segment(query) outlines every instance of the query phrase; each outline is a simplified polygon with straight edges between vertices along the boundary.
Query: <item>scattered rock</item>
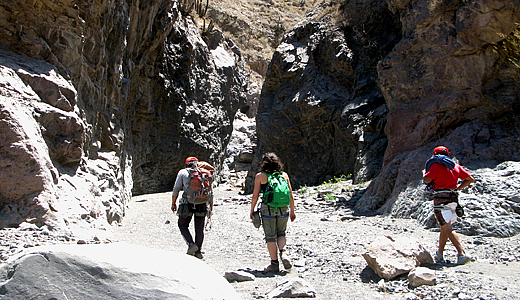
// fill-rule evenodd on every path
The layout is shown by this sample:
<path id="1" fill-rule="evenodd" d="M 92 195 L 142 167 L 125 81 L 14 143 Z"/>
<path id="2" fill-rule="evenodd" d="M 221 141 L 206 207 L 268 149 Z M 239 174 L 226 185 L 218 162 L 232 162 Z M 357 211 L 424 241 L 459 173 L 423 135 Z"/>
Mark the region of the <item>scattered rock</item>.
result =
<path id="1" fill-rule="evenodd" d="M 238 282 L 249 281 L 254 281 L 256 277 L 252 274 L 248 272 L 242 271 L 229 271 L 231 272 L 226 272 L 224 277 L 230 282 L 234 282 L 234 281 Z"/>
<path id="2" fill-rule="evenodd" d="M 425 267 L 417 267 L 410 272 L 408 276 L 409 283 L 411 287 L 417 287 L 421 285 L 435 285 L 436 283 L 436 273 L 435 271 Z"/>
<path id="3" fill-rule="evenodd" d="M 285 281 L 281 283 L 272 291 L 268 293 L 268 297 L 273 298 L 316 298 L 316 292 L 314 288 L 310 284 L 304 280 L 300 278 L 293 278 Z"/>

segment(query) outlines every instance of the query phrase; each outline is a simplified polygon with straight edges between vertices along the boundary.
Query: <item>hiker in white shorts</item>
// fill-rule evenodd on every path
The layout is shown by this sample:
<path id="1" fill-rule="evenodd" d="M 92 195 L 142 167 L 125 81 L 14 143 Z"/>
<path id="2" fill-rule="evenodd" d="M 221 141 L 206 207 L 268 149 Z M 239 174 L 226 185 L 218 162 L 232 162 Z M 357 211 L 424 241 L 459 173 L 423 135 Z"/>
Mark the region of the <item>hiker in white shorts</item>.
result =
<path id="1" fill-rule="evenodd" d="M 461 243 L 458 234 L 452 229 L 452 224 L 457 221 L 456 209 L 458 202 L 458 191 L 465 188 L 475 181 L 474 179 L 463 167 L 456 163 L 446 155 L 451 154 L 445 146 L 439 146 L 434 149 L 433 156 L 427 161 L 425 170 L 423 170 L 423 179 L 424 183 L 429 184 L 433 190 L 433 194 L 434 214 L 440 226 L 439 246 L 434 258 L 436 262 L 443 263 L 444 261 L 443 252 L 448 239 L 450 240 L 457 250 L 457 264 L 464 264 L 472 260 L 471 256 L 466 255 Z M 463 180 L 458 184 L 458 179 Z"/>

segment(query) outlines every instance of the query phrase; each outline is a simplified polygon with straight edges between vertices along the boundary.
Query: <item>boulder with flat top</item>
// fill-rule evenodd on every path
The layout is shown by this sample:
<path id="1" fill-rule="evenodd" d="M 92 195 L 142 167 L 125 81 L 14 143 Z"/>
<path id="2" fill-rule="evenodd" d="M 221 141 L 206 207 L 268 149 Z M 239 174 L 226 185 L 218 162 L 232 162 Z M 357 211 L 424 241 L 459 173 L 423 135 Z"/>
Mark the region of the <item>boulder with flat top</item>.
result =
<path id="1" fill-rule="evenodd" d="M 398 276 L 409 272 L 419 266 L 433 263 L 433 258 L 425 248 L 415 239 L 404 237 L 393 238 L 388 236 L 379 236 L 367 247 L 367 251 L 363 255 L 369 266 L 373 269 L 376 274 L 385 279 L 389 280 Z"/>

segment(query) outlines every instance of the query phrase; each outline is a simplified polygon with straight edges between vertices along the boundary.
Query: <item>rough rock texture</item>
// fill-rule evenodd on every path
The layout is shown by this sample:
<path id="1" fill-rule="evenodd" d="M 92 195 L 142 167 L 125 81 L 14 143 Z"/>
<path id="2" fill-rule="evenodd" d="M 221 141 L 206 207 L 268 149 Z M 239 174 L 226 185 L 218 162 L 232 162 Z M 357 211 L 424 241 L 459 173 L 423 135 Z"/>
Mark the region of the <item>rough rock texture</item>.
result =
<path id="1" fill-rule="evenodd" d="M 230 284 L 217 272 L 202 261 L 179 252 L 173 252 L 122 243 L 114 244 L 82 245 L 62 245 L 38 247 L 7 264 L 2 265 L 0 272 L 1 296 L 5 299 L 33 299 L 45 295 L 45 299 L 241 299 Z"/>
<path id="2" fill-rule="evenodd" d="M 410 272 L 408 276 L 409 283 L 411 287 L 417 287 L 421 285 L 435 285 L 436 283 L 436 271 L 425 267 L 418 267 L 410 271 Z"/>
<path id="3" fill-rule="evenodd" d="M 403 37 L 393 50 L 378 66 L 379 82 L 388 106 L 388 121 L 385 131 L 389 141 L 384 160 L 384 167 L 357 205 L 360 210 L 369 210 L 406 217 L 418 214 L 406 207 L 422 198 L 421 172 L 434 147 L 441 144 L 447 146 L 460 163 L 468 167 L 476 174 L 489 174 L 489 169 L 501 170 L 501 163 L 508 160 L 520 161 L 520 133 L 519 129 L 520 111 L 520 70 L 514 62 L 518 60 L 518 23 L 520 19 L 520 3 L 516 1 L 456 1 L 451 3 L 422 1 L 388 1 L 391 8 L 400 15 L 403 28 Z M 502 205 L 497 206 L 489 205 L 476 219 L 482 221 L 486 216 L 491 218 L 480 225 L 472 225 L 468 233 L 501 236 L 508 236 L 518 233 L 518 213 L 511 209 L 506 212 L 496 212 Z M 518 190 L 512 187 L 511 194 L 502 196 L 501 187 L 490 183 L 495 181 L 494 177 L 483 176 L 477 179 L 477 184 L 469 192 L 473 201 L 485 204 L 491 198 L 509 207 L 508 198 L 518 195 Z M 506 176 L 506 186 L 515 186 Z M 432 219 L 422 218 L 426 224 Z M 419 201 L 425 210 L 427 204 Z M 500 230 L 498 224 L 507 226 Z"/>
<path id="4" fill-rule="evenodd" d="M 139 78 L 144 81 L 133 85 L 135 94 L 130 93 L 130 98 L 134 98 L 139 109 L 135 111 L 135 118 L 131 111 L 126 116 L 132 118 L 133 140 L 137 161 L 134 165 L 134 193 L 139 194 L 152 191 L 165 191 L 172 188 L 177 171 L 184 166 L 184 158 L 192 155 L 209 162 L 216 167 L 216 173 L 220 173 L 226 154 L 225 150 L 233 129 L 232 124 L 235 113 L 245 100 L 247 80 L 240 51 L 231 41 L 217 32 L 205 41 L 198 35 L 198 29 L 193 23 L 181 18 L 175 24 L 175 29 L 166 41 L 164 59 L 157 68 L 161 71 L 153 81 L 157 86 L 151 88 L 145 75 Z M 145 94 L 154 96 L 152 102 L 140 94 L 149 88 Z M 156 97 L 156 90 L 165 93 Z"/>
<path id="5" fill-rule="evenodd" d="M 376 83 L 376 66 L 378 59 L 391 49 L 400 36 L 400 28 L 384 2 L 370 7 L 372 14 L 356 17 L 363 20 L 363 25 L 347 18 L 345 27 L 334 26 L 326 19 L 300 25 L 287 34 L 273 56 L 263 88 L 257 113 L 257 128 L 258 144 L 252 173 L 256 172 L 262 154 L 269 151 L 278 153 L 291 176 L 293 187 L 318 184 L 337 175 L 355 174 L 356 180 L 361 181 L 375 177 L 381 168 L 381 158 L 387 142 L 383 131 L 387 109 L 380 90 Z M 388 25 L 369 32 L 362 31 L 362 26 L 375 25 L 384 20 Z M 251 191 L 253 178 L 250 173 L 247 188 Z"/>
<path id="6" fill-rule="evenodd" d="M 303 279 L 299 278 L 291 278 L 279 283 L 275 289 L 266 295 L 270 298 L 316 298 L 316 292 L 314 288 L 308 282 Z"/>
<path id="7" fill-rule="evenodd" d="M 247 80 L 240 51 L 232 42 L 217 31 L 202 36 L 198 27 L 191 17 L 180 12 L 175 1 L 134 1 L 112 0 L 93 3 L 86 1 L 21 1 L 0 4 L 0 69 L 2 76 L 0 87 L 1 139 L 1 178 L 8 183 L 0 186 L 1 227 L 27 221 L 39 224 L 52 220 L 57 226 L 83 223 L 87 228 L 100 219 L 107 223 L 122 220 L 126 203 L 132 194 L 166 191 L 173 185 L 174 178 L 187 155 L 194 155 L 213 164 L 219 171 L 222 167 L 227 143 L 231 135 L 233 116 L 246 98 Z"/>
<path id="8" fill-rule="evenodd" d="M 505 162 L 495 166 L 487 167 L 481 166 L 470 171 L 476 180 L 470 187 L 459 193 L 459 202 L 464 207 L 465 215 L 454 224 L 455 231 L 468 235 L 503 237 L 510 237 L 520 233 L 520 162 Z M 431 192 L 424 190 L 424 185 L 417 182 L 417 186 L 410 184 L 407 189 L 403 191 L 395 203 L 388 202 L 383 208 L 391 207 L 391 214 L 398 217 L 412 217 L 418 220 L 427 228 L 433 228 L 438 226 L 433 215 L 431 196 Z M 355 204 L 360 211 L 359 205 L 361 201 Z"/>
<path id="9" fill-rule="evenodd" d="M 520 2 L 483 0 L 470 2 L 458 1 L 449 4 L 441 2 L 418 1 L 404 7 L 397 1 L 389 1 L 391 7 L 400 15 L 403 26 L 403 38 L 378 67 L 381 87 L 389 108 L 388 123 L 386 129 L 389 141 L 385 159 L 386 165 L 400 153 L 420 147 L 443 138 L 446 143 L 459 144 L 464 151 L 461 158 L 476 154 L 471 160 L 505 160 L 519 157 L 519 153 L 510 148 L 518 145 L 518 131 L 513 130 L 519 112 L 518 85 L 519 67 L 500 57 L 501 49 L 493 46 L 504 44 L 506 39 L 517 29 L 520 18 Z"/>
<path id="10" fill-rule="evenodd" d="M 368 264 L 380 277 L 388 280 L 400 275 L 407 273 L 417 267 L 422 265 L 433 264 L 433 259 L 427 250 L 416 240 L 406 237 L 393 238 L 388 236 L 379 236 L 367 247 L 367 251 L 362 255 Z"/>
<path id="11" fill-rule="evenodd" d="M 224 277 L 230 282 L 237 282 L 250 281 L 254 281 L 255 279 L 255 275 L 252 274 L 244 271 L 232 271 L 224 273 Z"/>
<path id="12" fill-rule="evenodd" d="M 516 1 L 481 0 L 477 1 L 389 1 L 340 1 L 339 27 L 333 26 L 330 20 L 303 23 L 286 35 L 273 57 L 262 92 L 257 118 L 258 148 L 247 183 L 248 191 L 252 190 L 253 174 L 257 171 L 260 157 L 266 151 L 277 152 L 285 164 L 295 187 L 323 182 L 335 175 L 352 173 L 357 182 L 374 179 L 356 206 L 359 214 L 380 213 L 403 217 L 417 217 L 432 208 L 422 197 L 421 172 L 434 147 L 441 144 L 446 145 L 461 163 L 477 173 L 501 167 L 500 163 L 520 160 L 520 106 L 519 95 L 520 3 Z M 511 208 L 504 214 L 488 205 L 483 214 L 489 217 L 482 226 L 472 225 L 472 232 L 485 235 L 504 236 L 518 233 L 518 213 L 513 210 L 516 206 L 502 200 L 498 201 Z M 499 191 L 498 186 L 469 193 L 483 203 Z M 481 177 L 478 184 L 487 186 L 489 178 Z M 507 224 L 506 229 L 497 230 L 492 224 Z M 431 226 L 432 218 L 421 218 L 423 224 Z M 510 177 L 505 179 L 507 186 L 514 186 Z M 479 216 L 479 222 L 487 217 Z"/>

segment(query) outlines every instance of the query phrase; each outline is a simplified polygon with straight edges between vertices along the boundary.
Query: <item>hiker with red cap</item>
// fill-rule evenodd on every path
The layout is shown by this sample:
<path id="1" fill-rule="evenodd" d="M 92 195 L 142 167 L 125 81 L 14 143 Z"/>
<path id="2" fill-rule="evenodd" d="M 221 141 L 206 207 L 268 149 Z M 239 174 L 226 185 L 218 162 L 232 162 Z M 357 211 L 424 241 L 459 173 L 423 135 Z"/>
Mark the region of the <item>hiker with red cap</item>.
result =
<path id="1" fill-rule="evenodd" d="M 434 214 L 440 226 L 439 246 L 434 258 L 437 263 L 444 263 L 444 259 L 443 252 L 448 239 L 450 240 L 457 250 L 457 264 L 464 264 L 472 260 L 471 256 L 466 255 L 461 243 L 458 234 L 452 229 L 452 224 L 457 221 L 458 208 L 458 191 L 465 188 L 475 181 L 473 177 L 460 165 L 447 156 L 451 153 L 446 146 L 438 146 L 433 150 L 433 155 L 426 163 L 425 171 L 423 169 L 423 181 L 428 185 L 427 189 L 432 189 L 434 209 Z M 459 179 L 462 180 L 459 185 Z"/>
<path id="2" fill-rule="evenodd" d="M 188 245 L 188 249 L 187 254 L 192 255 L 200 259 L 204 258 L 201 251 L 204 237 L 204 225 L 206 216 L 211 217 L 213 209 L 213 195 L 211 186 L 212 182 L 212 172 L 214 169 L 208 162 L 201 162 L 195 157 L 190 156 L 185 161 L 185 168 L 180 170 L 177 175 L 172 194 L 172 203 L 171 210 L 179 216 L 178 221 L 178 226 L 183 237 Z M 195 240 L 188 229 L 193 215 L 195 226 Z M 184 191 L 177 207 L 177 201 L 180 190 Z"/>

